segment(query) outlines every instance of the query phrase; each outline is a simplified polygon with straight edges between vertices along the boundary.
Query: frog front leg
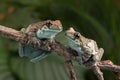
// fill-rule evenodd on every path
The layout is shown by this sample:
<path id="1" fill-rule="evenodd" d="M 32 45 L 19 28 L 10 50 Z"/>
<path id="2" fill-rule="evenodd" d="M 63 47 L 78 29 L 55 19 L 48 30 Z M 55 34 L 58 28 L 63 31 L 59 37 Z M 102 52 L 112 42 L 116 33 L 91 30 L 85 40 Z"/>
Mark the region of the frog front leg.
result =
<path id="1" fill-rule="evenodd" d="M 30 54 L 34 52 L 36 52 L 36 50 L 33 48 L 25 44 L 19 43 L 19 56 L 21 57 L 26 56 L 30 56 L 31 58 L 31 55 Z M 33 28 L 29 26 L 30 30 L 29 28 L 29 32 L 27 27 L 27 29 L 23 28 L 19 31 L 22 31 L 20 32 L 26 35 L 23 37 L 27 37 L 29 34 L 29 37 L 34 37 L 32 40 L 28 41 L 29 42 L 33 40 L 34 41 L 38 39 L 35 39 L 35 35 L 34 30 L 33 32 L 34 29 Z M 37 50 L 38 51 L 40 52 L 41 51 Z"/>
<path id="2" fill-rule="evenodd" d="M 30 39 L 28 40 L 28 44 L 34 42 L 36 43 L 34 44 L 39 44 L 40 42 L 41 41 L 37 38 L 36 34 L 38 30 L 39 29 L 35 26 L 31 25 L 30 24 L 26 30 L 26 33 Z M 34 46 L 34 45 L 33 44 L 33 46 Z"/>
<path id="3" fill-rule="evenodd" d="M 96 61 L 100 61 L 103 55 L 104 51 L 104 49 L 103 48 L 99 48 L 98 53 L 97 54 L 93 56 L 93 59 Z"/>

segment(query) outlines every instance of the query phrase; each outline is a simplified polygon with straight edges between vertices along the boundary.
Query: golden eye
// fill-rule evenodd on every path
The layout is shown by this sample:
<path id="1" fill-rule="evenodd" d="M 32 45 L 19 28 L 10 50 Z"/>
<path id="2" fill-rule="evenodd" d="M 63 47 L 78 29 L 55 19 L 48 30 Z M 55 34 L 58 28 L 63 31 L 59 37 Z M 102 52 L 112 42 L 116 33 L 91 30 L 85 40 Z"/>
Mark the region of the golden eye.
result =
<path id="1" fill-rule="evenodd" d="M 46 26 L 49 28 L 51 28 L 52 24 L 53 25 L 50 21 L 46 23 Z"/>
<path id="2" fill-rule="evenodd" d="M 76 32 L 75 34 L 74 32 L 74 39 L 78 39 L 80 37 L 80 33 Z"/>

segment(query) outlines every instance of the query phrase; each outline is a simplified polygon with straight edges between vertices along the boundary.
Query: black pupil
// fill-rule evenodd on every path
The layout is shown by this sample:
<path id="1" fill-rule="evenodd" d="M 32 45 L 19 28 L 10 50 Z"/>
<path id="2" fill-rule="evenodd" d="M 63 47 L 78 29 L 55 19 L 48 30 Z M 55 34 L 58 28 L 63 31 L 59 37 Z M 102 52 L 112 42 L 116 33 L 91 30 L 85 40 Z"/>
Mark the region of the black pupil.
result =
<path id="1" fill-rule="evenodd" d="M 74 36 L 75 39 L 78 39 L 80 35 L 78 34 L 80 33 L 75 33 Z"/>
<path id="2" fill-rule="evenodd" d="M 49 22 L 45 24 L 47 25 L 46 26 L 49 28 L 50 28 L 52 24 L 53 23 Z"/>

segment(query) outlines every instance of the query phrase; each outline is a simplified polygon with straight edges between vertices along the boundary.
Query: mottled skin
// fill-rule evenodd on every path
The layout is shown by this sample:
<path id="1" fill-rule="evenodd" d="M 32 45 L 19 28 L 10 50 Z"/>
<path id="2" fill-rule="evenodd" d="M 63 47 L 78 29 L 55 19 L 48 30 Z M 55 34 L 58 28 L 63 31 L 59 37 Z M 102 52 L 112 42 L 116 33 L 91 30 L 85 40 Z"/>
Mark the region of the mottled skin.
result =
<path id="1" fill-rule="evenodd" d="M 68 44 L 70 48 L 76 51 L 77 53 L 78 51 L 78 54 L 77 59 L 78 59 L 80 64 L 83 64 L 89 61 L 93 61 L 96 62 L 100 61 L 102 57 L 104 52 L 103 48 L 98 48 L 98 47 L 95 41 L 91 39 L 86 38 L 83 36 L 78 32 L 77 32 L 72 28 L 68 29 L 66 32 L 66 36 L 69 44 Z"/>
<path id="2" fill-rule="evenodd" d="M 21 32 L 25 33 L 23 34 L 30 35 L 28 36 L 33 38 L 27 42 L 36 41 L 34 42 L 39 43 L 38 39 L 39 41 L 39 39 L 45 42 L 45 46 L 46 44 L 47 46 L 46 41 L 50 40 L 48 41 L 54 41 L 54 39 L 55 35 L 62 31 L 62 25 L 60 21 L 59 20 L 51 21 L 53 20 L 49 20 L 45 21 L 42 21 L 35 23 L 32 24 L 27 27 L 27 29 L 23 28 L 22 28 Z M 42 59 L 48 56 L 51 52 L 42 50 L 40 49 L 36 49 L 24 44 L 21 44 L 20 42 L 19 47 L 19 54 L 21 57 L 26 56 L 30 58 L 32 62 L 34 62 Z"/>

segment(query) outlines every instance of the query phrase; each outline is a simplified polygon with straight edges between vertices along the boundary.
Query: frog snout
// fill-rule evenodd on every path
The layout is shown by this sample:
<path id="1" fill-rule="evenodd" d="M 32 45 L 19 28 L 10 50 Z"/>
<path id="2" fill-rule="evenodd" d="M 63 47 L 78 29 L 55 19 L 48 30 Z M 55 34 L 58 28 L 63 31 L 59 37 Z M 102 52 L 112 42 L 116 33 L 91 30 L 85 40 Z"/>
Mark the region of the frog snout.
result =
<path id="1" fill-rule="evenodd" d="M 55 20 L 54 25 L 56 25 L 58 29 L 62 30 L 62 25 L 60 21 L 61 20 Z"/>
<path id="2" fill-rule="evenodd" d="M 55 20 L 55 25 L 59 25 L 57 26 L 61 25 L 61 24 L 60 20 Z"/>

